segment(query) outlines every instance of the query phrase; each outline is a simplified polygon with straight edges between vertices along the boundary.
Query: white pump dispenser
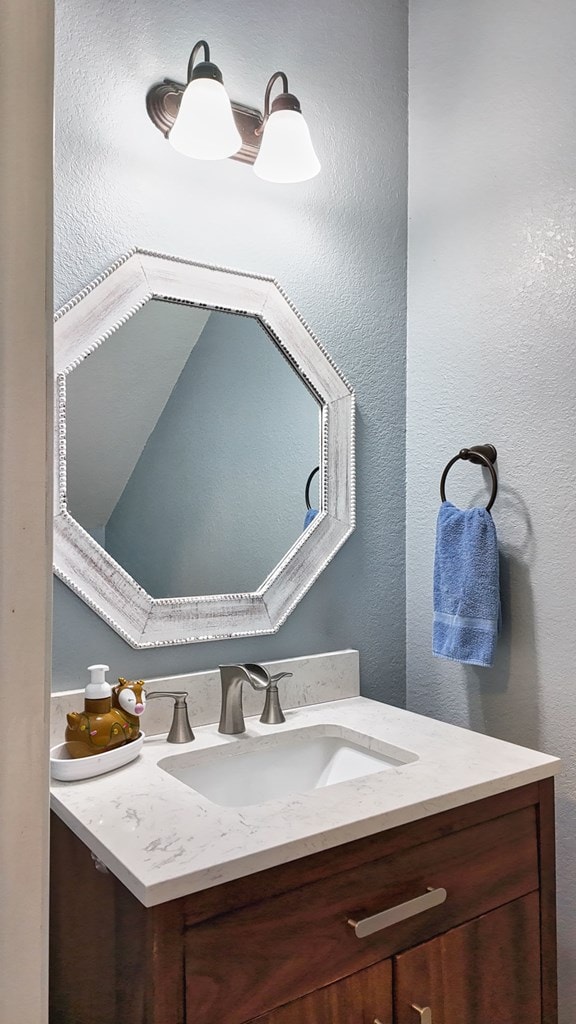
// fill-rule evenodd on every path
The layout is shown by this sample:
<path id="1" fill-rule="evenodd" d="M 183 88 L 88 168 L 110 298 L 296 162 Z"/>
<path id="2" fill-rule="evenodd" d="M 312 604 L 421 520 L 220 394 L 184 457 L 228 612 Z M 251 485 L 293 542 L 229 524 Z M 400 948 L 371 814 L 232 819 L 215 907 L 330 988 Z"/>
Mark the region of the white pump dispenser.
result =
<path id="1" fill-rule="evenodd" d="M 97 664 L 87 667 L 90 674 L 90 681 L 86 687 L 85 692 L 85 699 L 90 700 L 100 700 L 112 697 L 112 690 L 110 685 L 105 678 L 105 672 L 109 670 L 109 665 Z"/>

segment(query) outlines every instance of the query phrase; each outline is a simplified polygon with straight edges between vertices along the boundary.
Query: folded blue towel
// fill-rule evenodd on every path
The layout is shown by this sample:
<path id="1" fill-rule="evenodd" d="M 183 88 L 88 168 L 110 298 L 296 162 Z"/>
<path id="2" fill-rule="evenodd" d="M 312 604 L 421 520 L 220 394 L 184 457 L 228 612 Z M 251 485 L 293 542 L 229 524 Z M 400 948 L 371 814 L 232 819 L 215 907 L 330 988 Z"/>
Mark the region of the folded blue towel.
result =
<path id="1" fill-rule="evenodd" d="M 307 528 L 315 518 L 318 514 L 318 510 L 313 508 L 309 508 L 306 513 L 305 518 L 303 530 L 306 530 Z"/>
<path id="2" fill-rule="evenodd" d="M 500 624 L 499 559 L 496 531 L 492 516 L 484 508 L 460 509 L 445 500 L 438 513 L 434 571 L 433 655 L 464 663 L 488 667 L 492 665 Z"/>

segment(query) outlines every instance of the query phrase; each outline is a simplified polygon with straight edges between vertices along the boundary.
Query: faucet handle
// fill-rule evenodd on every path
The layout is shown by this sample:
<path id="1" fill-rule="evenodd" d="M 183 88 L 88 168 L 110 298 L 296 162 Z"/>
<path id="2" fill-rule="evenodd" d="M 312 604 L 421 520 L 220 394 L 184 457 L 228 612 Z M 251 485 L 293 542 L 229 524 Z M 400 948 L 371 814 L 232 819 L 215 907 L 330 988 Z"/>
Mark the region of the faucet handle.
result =
<path id="1" fill-rule="evenodd" d="M 261 723 L 270 725 L 281 724 L 286 720 L 280 704 L 277 684 L 280 679 L 294 676 L 292 672 L 281 672 L 271 677 L 267 687 L 265 703 L 262 715 L 260 719 Z"/>
<path id="2" fill-rule="evenodd" d="M 174 708 L 173 717 L 170 729 L 167 736 L 167 742 L 172 743 L 188 743 L 195 739 L 193 731 L 189 721 L 187 701 L 188 695 L 188 691 L 154 691 L 146 693 L 146 700 L 162 698 L 170 698 L 174 700 Z"/>
<path id="3" fill-rule="evenodd" d="M 278 681 L 284 678 L 293 677 L 293 673 L 289 672 L 282 672 L 270 677 L 270 685 L 276 685 Z"/>

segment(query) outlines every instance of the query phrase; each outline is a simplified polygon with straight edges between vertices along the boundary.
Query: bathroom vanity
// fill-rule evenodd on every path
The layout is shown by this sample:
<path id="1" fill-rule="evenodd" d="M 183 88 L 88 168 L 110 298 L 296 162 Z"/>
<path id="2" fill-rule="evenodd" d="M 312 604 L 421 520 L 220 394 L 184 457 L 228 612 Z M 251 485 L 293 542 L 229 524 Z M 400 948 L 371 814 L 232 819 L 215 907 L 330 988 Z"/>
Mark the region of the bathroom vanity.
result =
<path id="1" fill-rule="evenodd" d="M 106 777 L 75 785 L 53 785 L 51 1024 L 321 1024 L 517 1024 L 552 1024 L 556 1021 L 553 784 L 558 761 L 550 757 L 355 696 L 288 712 L 286 725 L 271 729 L 249 719 L 246 737 L 219 737 L 214 726 L 199 728 L 196 741 L 175 752 L 160 737 L 145 743 L 140 761 Z M 321 736 L 344 747 L 342 781 L 308 781 L 308 791 L 285 792 L 273 800 L 254 789 L 252 802 L 240 807 L 232 786 L 202 795 L 199 770 L 212 766 L 223 776 L 248 778 L 250 758 L 294 749 L 294 762 L 307 763 L 306 745 Z M 382 759 L 369 775 L 354 775 L 353 747 L 359 757 Z"/>

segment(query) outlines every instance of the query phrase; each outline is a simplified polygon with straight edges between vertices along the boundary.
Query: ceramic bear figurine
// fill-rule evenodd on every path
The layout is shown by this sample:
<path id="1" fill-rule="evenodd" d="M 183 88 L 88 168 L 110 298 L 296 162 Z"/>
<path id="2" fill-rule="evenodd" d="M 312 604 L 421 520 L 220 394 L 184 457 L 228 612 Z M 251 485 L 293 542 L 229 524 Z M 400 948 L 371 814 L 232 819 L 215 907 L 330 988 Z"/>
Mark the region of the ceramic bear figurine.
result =
<path id="1" fill-rule="evenodd" d="M 65 735 L 70 756 L 74 758 L 89 756 L 106 752 L 138 738 L 140 731 L 139 719 L 145 708 L 146 700 L 143 681 L 130 681 L 119 677 L 118 685 L 112 688 L 110 696 L 102 696 L 95 699 L 86 697 L 84 712 L 72 712 L 67 715 L 68 724 Z"/>

